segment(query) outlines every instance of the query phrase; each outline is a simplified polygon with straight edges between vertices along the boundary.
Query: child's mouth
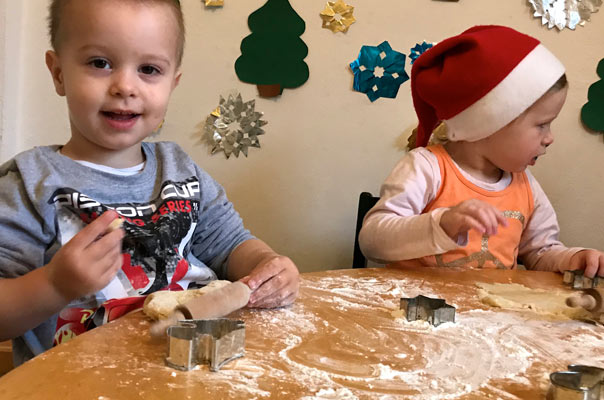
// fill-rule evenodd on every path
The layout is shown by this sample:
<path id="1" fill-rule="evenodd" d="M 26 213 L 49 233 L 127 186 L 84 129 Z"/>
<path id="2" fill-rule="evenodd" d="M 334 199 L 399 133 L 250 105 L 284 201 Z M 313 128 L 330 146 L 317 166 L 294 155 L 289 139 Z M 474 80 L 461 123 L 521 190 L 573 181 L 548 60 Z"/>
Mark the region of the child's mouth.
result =
<path id="1" fill-rule="evenodd" d="M 102 114 L 108 118 L 115 120 L 121 121 L 128 120 L 138 117 L 140 114 L 127 112 L 120 112 L 102 111 Z"/>
<path id="2" fill-rule="evenodd" d="M 126 110 L 127 111 L 101 111 L 101 113 L 105 119 L 107 123 L 112 129 L 123 132 L 128 131 L 133 128 L 136 124 L 139 118 L 142 114 L 137 113 Z"/>

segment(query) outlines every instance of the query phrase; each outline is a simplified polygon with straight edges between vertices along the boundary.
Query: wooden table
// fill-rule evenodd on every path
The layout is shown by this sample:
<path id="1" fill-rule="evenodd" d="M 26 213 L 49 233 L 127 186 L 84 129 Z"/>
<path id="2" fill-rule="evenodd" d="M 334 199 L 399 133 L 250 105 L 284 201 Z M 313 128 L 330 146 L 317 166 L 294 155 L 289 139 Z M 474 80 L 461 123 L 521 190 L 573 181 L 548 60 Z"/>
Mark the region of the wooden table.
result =
<path id="1" fill-rule="evenodd" d="M 232 315 L 246 322 L 246 356 L 230 363 L 214 374 L 202 366 L 188 372 L 174 370 L 164 365 L 165 343 L 151 342 L 148 333 L 149 322 L 140 311 L 82 335 L 41 355 L 0 378 L 0 399 L 92 399 L 96 400 L 135 399 L 265 399 L 442 399 L 538 399 L 543 398 L 549 384 L 548 373 L 565 369 L 567 364 L 584 362 L 604 366 L 604 327 L 581 322 L 548 320 L 528 312 L 506 312 L 480 304 L 474 282 L 515 282 L 538 288 L 562 288 L 561 275 L 553 273 L 522 271 L 425 269 L 374 269 L 336 270 L 303 274 L 299 299 L 292 307 L 275 310 L 242 310 Z M 425 324 L 408 322 L 391 314 L 398 307 L 399 297 L 412 297 L 419 294 L 443 298 L 457 307 L 457 321 L 435 328 Z"/>

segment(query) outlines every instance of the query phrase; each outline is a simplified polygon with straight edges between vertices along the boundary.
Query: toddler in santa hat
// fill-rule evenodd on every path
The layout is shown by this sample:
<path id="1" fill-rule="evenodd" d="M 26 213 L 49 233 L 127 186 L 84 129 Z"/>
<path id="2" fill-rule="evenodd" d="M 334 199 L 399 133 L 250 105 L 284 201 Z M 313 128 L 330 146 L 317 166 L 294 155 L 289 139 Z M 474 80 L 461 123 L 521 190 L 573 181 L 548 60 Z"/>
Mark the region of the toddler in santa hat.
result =
<path id="1" fill-rule="evenodd" d="M 539 184 L 526 168 L 535 163 L 553 141 L 550 125 L 558 115 L 566 99 L 567 85 L 564 65 L 536 39 L 504 26 L 476 26 L 429 49 L 414 62 L 411 74 L 412 97 L 419 122 L 415 139 L 416 148 L 406 154 L 382 185 L 380 202 L 366 215 L 359 238 L 362 251 L 369 259 L 396 265 L 514 269 L 519 261 L 529 269 L 557 271 L 584 269 L 587 276 L 604 275 L 604 253 L 596 250 L 566 247 L 558 240 L 559 228 L 554 210 Z M 437 127 L 446 130 L 446 143 L 430 144 L 430 138 Z"/>

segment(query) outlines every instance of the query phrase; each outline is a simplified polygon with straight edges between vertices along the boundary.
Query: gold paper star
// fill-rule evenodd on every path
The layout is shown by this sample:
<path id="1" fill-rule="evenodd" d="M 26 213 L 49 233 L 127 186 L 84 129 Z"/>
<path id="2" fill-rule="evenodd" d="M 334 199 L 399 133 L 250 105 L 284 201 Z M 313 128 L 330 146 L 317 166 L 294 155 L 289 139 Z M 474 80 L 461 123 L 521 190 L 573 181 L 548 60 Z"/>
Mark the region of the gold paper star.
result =
<path id="1" fill-rule="evenodd" d="M 343 0 L 338 0 L 334 2 L 327 2 L 324 10 L 319 14 L 323 20 L 323 28 L 329 29 L 333 32 L 347 32 L 351 24 L 352 24 L 356 21 L 353 15 L 354 7 L 343 2 Z"/>
<path id="2" fill-rule="evenodd" d="M 220 7 L 224 5 L 224 0 L 205 0 L 205 6 L 208 7 Z"/>

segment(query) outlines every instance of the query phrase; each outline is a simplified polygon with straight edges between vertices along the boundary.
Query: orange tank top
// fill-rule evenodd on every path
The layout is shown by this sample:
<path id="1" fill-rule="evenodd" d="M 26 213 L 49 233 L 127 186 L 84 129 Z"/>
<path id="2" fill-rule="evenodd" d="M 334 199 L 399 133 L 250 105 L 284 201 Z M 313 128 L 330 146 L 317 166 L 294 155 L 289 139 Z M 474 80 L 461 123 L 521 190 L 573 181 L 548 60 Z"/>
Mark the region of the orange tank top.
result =
<path id="1" fill-rule="evenodd" d="M 499 226 L 497 234 L 492 236 L 482 235 L 474 230 L 470 230 L 467 245 L 442 254 L 424 257 L 418 259 L 399 261 L 389 265 L 394 266 L 427 266 L 512 269 L 516 268 L 518 250 L 522 233 L 534 209 L 534 204 L 531 187 L 525 172 L 513 173 L 511 183 L 503 190 L 494 192 L 486 190 L 470 182 L 464 177 L 442 145 L 436 145 L 427 147 L 437 158 L 441 176 L 441 183 L 435 198 L 425 208 L 421 213 L 426 213 L 435 209 L 454 206 L 465 200 L 475 198 L 493 205 L 503 212 L 508 222 L 508 227 Z"/>

